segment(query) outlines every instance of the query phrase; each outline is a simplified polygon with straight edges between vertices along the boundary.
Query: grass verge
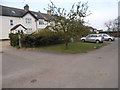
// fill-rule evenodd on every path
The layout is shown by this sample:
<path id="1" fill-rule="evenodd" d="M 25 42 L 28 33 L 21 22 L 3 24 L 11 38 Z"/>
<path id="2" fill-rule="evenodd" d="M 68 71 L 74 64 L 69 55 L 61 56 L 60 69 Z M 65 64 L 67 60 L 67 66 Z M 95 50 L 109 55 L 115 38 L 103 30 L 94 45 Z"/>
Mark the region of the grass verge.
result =
<path id="1" fill-rule="evenodd" d="M 46 50 L 54 52 L 67 53 L 72 54 L 81 53 L 85 53 L 89 51 L 94 50 L 106 45 L 105 43 L 98 43 L 100 44 L 92 43 L 85 43 L 79 42 L 75 42 L 73 43 L 69 43 L 69 45 L 68 49 L 65 49 L 65 45 L 63 44 L 54 45 L 50 46 L 40 47 L 40 49 Z"/>

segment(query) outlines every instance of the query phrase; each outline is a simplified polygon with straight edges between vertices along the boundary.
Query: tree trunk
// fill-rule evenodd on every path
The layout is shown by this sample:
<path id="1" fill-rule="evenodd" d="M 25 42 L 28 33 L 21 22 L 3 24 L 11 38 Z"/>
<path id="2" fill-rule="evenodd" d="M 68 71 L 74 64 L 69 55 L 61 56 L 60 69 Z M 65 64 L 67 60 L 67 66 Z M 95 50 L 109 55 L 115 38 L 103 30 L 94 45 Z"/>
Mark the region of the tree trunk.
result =
<path id="1" fill-rule="evenodd" d="M 108 28 L 107 34 L 109 34 L 110 30 L 110 28 Z"/>
<path id="2" fill-rule="evenodd" d="M 68 45 L 69 43 L 67 39 L 65 42 L 65 49 L 68 49 Z"/>

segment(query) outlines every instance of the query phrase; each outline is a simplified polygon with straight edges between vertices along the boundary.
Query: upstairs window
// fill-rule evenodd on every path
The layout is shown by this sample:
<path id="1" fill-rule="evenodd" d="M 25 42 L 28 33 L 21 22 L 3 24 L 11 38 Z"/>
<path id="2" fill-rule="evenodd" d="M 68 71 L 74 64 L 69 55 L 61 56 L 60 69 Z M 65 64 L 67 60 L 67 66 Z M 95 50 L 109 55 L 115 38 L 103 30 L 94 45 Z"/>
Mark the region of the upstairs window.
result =
<path id="1" fill-rule="evenodd" d="M 31 34 L 32 32 L 32 28 L 27 28 L 27 34 Z"/>
<path id="2" fill-rule="evenodd" d="M 32 19 L 30 18 L 25 18 L 26 23 L 28 24 L 32 23 Z"/>
<path id="3" fill-rule="evenodd" d="M 10 25 L 13 26 L 13 20 L 10 20 Z"/>

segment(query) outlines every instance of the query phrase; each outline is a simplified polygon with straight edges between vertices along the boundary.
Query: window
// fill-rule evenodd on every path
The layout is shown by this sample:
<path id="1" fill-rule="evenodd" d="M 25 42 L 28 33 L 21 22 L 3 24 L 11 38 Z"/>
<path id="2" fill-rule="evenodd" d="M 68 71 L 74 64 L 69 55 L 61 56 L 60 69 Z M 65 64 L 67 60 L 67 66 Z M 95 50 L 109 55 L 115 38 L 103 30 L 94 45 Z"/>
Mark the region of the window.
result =
<path id="1" fill-rule="evenodd" d="M 13 26 L 13 20 L 10 20 L 10 25 Z"/>
<path id="2" fill-rule="evenodd" d="M 12 11 L 13 14 L 15 14 L 15 11 Z"/>
<path id="3" fill-rule="evenodd" d="M 86 36 L 89 37 L 90 37 L 90 35 Z"/>
<path id="4" fill-rule="evenodd" d="M 97 37 L 97 35 L 93 35 L 92 37 Z"/>
<path id="5" fill-rule="evenodd" d="M 26 23 L 28 24 L 32 23 L 32 19 L 30 18 L 25 18 Z"/>
<path id="6" fill-rule="evenodd" d="M 106 37 L 110 37 L 110 35 L 106 34 Z"/>
<path id="7" fill-rule="evenodd" d="M 37 14 L 33 14 L 36 16 L 37 18 Z"/>
<path id="8" fill-rule="evenodd" d="M 43 25 L 44 24 L 44 20 L 39 20 L 39 25 Z"/>
<path id="9" fill-rule="evenodd" d="M 95 37 L 95 35 L 91 35 L 90 37 Z"/>
<path id="10" fill-rule="evenodd" d="M 31 34 L 32 32 L 32 28 L 27 28 L 27 34 Z"/>
<path id="11" fill-rule="evenodd" d="M 54 22 L 50 22 L 50 25 L 53 26 L 54 26 Z"/>
<path id="12" fill-rule="evenodd" d="M 23 33 L 23 30 L 16 30 L 17 33 Z"/>

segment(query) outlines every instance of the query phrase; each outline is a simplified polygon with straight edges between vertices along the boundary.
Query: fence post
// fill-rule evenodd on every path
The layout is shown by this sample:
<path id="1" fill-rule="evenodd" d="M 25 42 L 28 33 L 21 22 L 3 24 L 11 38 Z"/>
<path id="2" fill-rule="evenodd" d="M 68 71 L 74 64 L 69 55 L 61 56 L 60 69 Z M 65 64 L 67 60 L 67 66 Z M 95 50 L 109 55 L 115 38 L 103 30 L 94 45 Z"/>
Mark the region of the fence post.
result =
<path id="1" fill-rule="evenodd" d="M 19 44 L 20 49 L 22 47 L 21 44 L 21 36 L 22 35 L 18 34 Z"/>

